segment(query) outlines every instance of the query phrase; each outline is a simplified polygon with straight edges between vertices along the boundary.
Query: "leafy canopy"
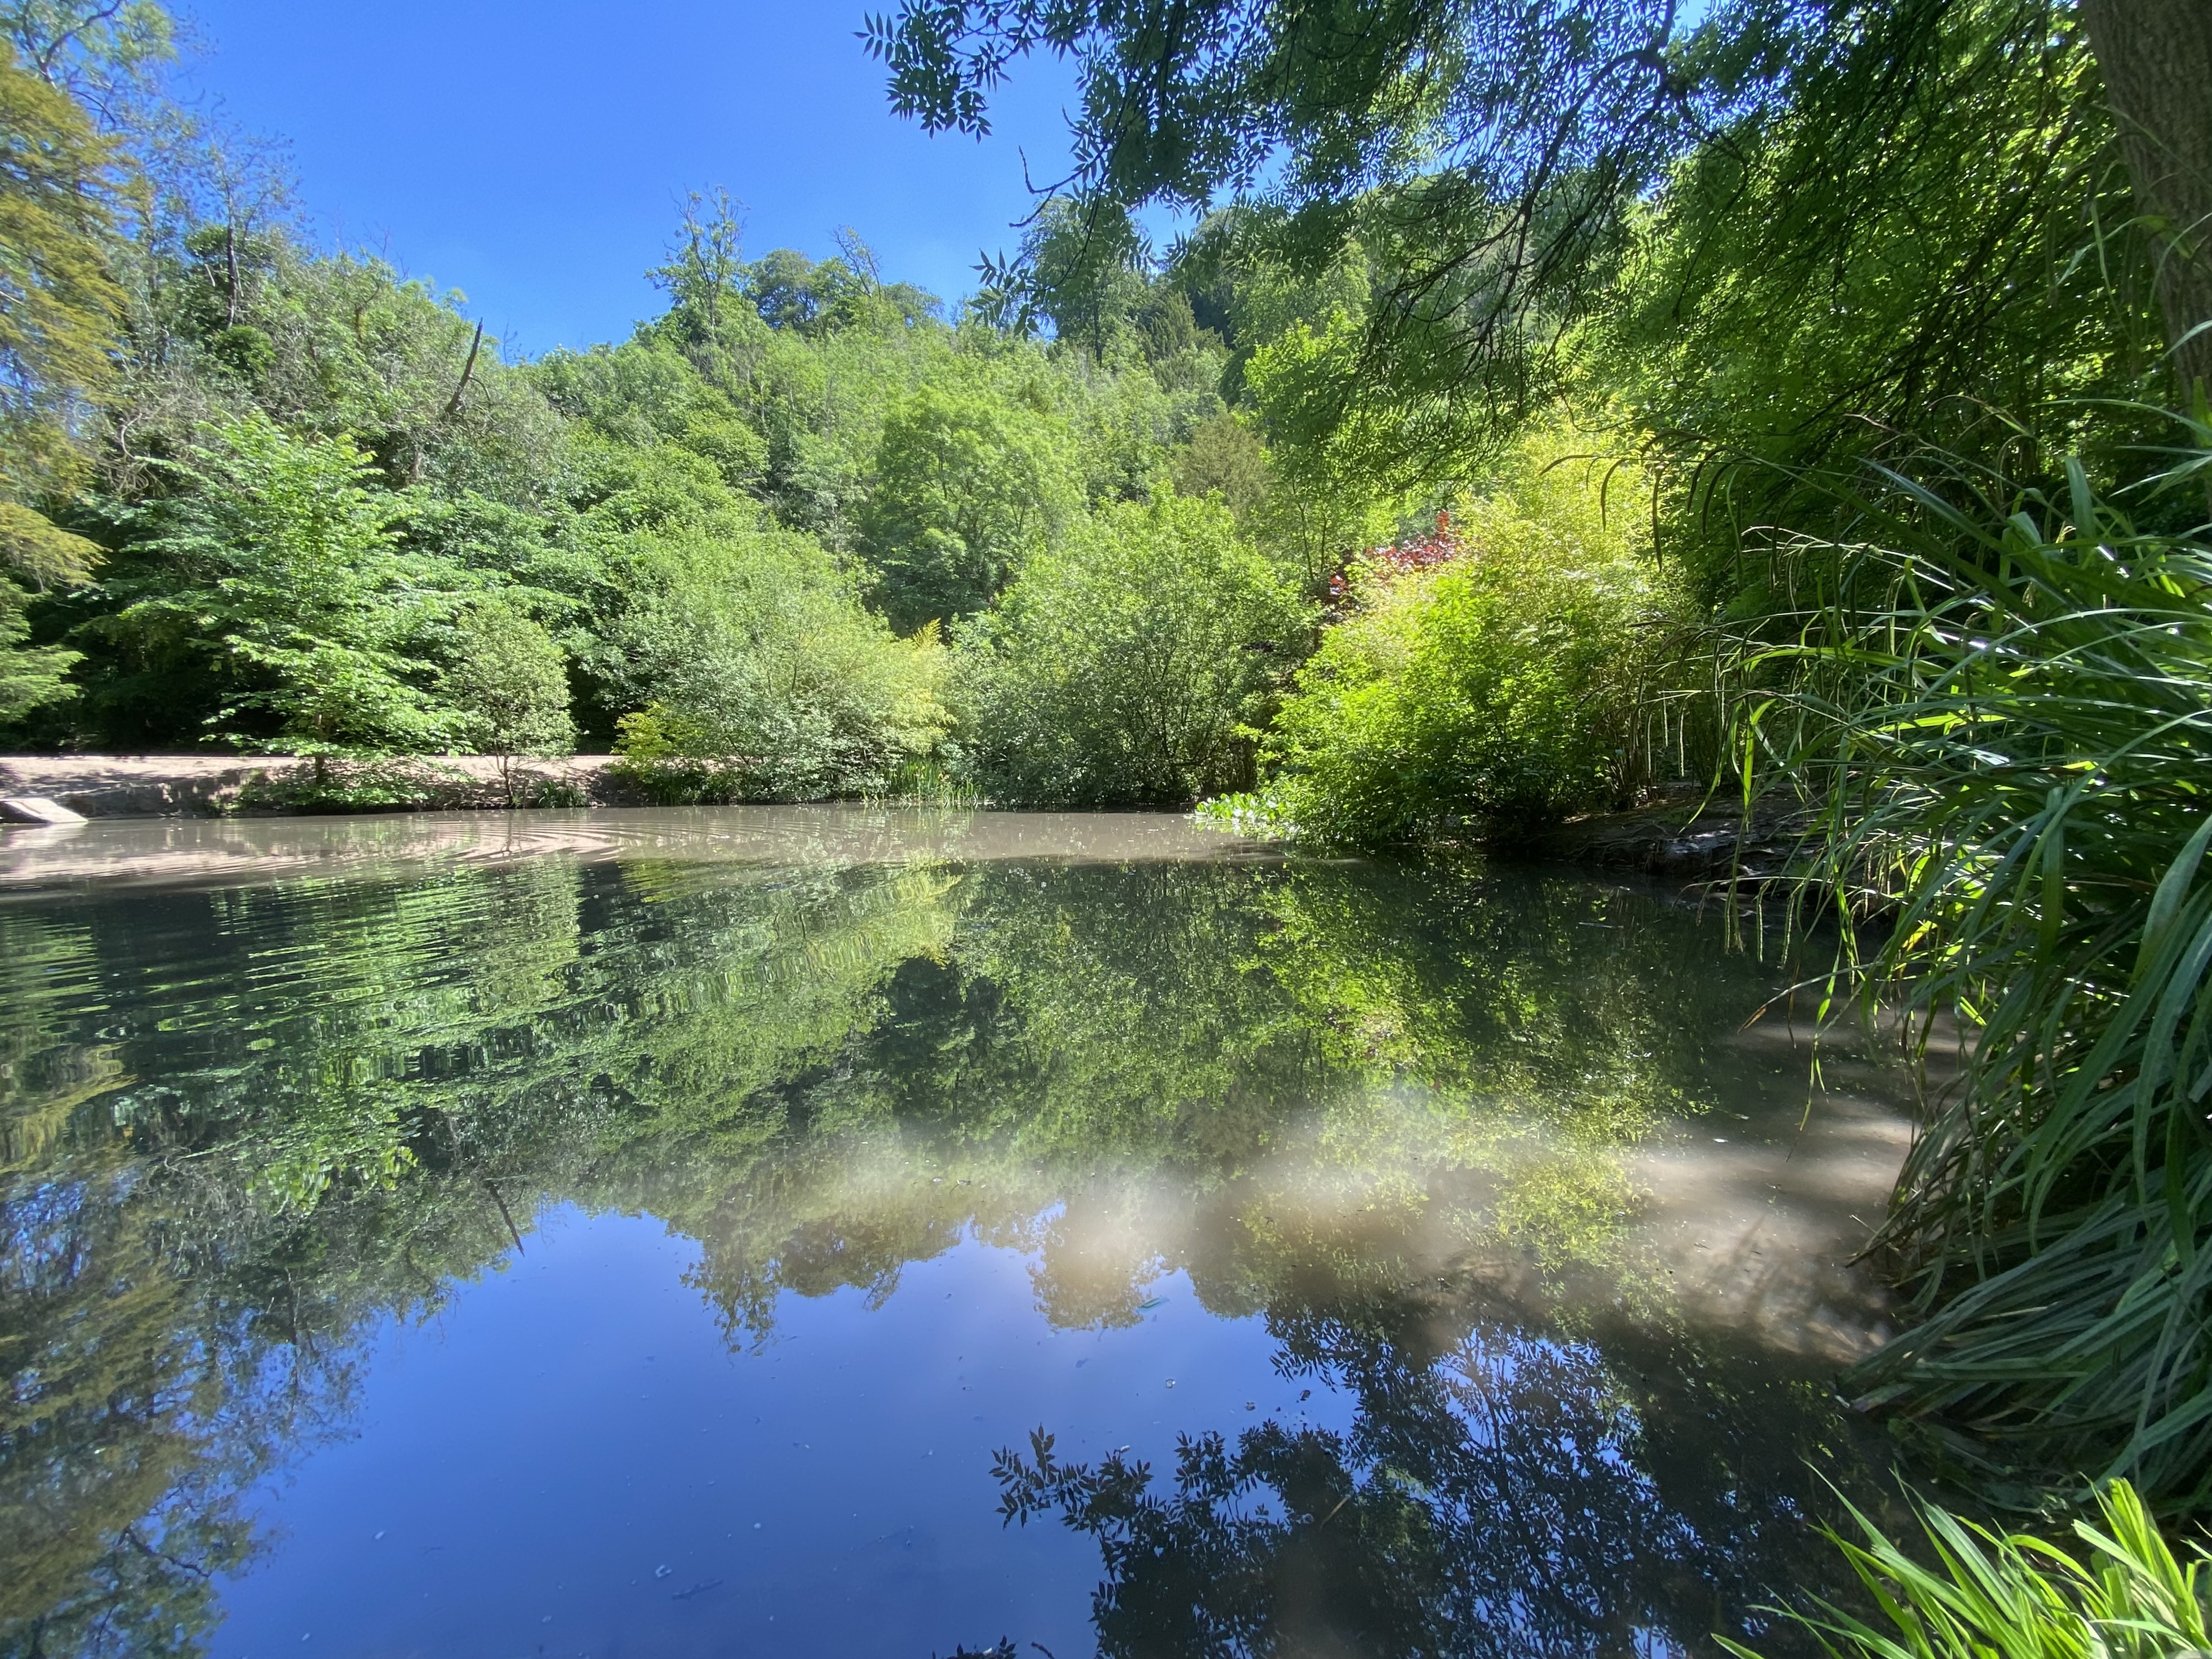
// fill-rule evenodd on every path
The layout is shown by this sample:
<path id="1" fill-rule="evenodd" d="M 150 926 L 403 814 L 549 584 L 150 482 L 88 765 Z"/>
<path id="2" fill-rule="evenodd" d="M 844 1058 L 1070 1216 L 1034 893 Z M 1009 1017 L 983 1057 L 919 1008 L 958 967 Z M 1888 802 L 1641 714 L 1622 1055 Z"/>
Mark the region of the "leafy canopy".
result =
<path id="1" fill-rule="evenodd" d="M 459 597 L 453 573 L 397 546 L 395 502 L 371 487 L 368 459 L 344 439 L 296 438 L 259 413 L 219 428 L 177 472 L 186 491 L 137 512 L 151 534 L 102 584 L 121 605 L 102 630 L 144 649 L 196 658 L 220 690 L 210 723 L 227 739 L 252 748 L 315 754 L 435 751 L 459 737 L 464 721 L 430 695 L 429 628 L 451 615 Z"/>
<path id="2" fill-rule="evenodd" d="M 1008 798 L 1086 805 L 1136 801 L 1174 804 L 1247 781 L 1250 737 L 1267 714 L 1277 678 L 1303 642 L 1306 614 L 1289 581 L 1238 533 L 1233 517 L 1218 501 L 1187 500 L 1164 491 L 1150 504 L 1107 507 L 1073 526 L 1061 546 L 1037 555 L 994 607 L 960 636 L 964 724 L 981 775 Z"/>

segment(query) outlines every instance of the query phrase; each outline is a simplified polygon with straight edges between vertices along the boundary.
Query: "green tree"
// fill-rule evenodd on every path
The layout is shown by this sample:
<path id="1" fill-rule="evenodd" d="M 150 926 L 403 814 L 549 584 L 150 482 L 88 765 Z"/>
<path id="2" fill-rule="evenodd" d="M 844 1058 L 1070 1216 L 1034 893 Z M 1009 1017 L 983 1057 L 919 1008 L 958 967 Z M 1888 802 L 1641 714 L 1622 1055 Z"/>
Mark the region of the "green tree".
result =
<path id="1" fill-rule="evenodd" d="M 101 586 L 118 604 L 113 615 L 88 625 L 92 634 L 135 653 L 157 686 L 169 669 L 197 670 L 213 687 L 214 708 L 204 721 L 212 737 L 252 748 L 321 756 L 432 752 L 459 736 L 466 722 L 431 694 L 430 625 L 451 614 L 458 600 L 451 571 L 396 547 L 399 503 L 374 486 L 368 459 L 345 439 L 297 438 L 258 413 L 217 429 L 176 472 L 185 493 L 133 512 L 130 521 L 149 532 L 112 565 Z"/>
<path id="2" fill-rule="evenodd" d="M 1115 339 L 1128 329 L 1149 296 L 1144 240 L 1126 210 L 1096 198 L 1083 203 L 1056 196 L 1041 203 L 1024 238 L 1018 266 L 987 267 L 983 303 L 1000 322 L 1018 331 L 1028 331 L 1041 319 L 1051 323 L 1055 337 L 1103 359 Z"/>
<path id="3" fill-rule="evenodd" d="M 944 653 L 932 629 L 903 640 L 862 606 L 850 583 L 811 538 L 764 527 L 744 533 L 641 538 L 629 566 L 638 586 L 626 614 L 607 629 L 620 665 L 612 671 L 629 708 L 620 744 L 641 783 L 670 799 L 806 799 L 890 788 L 902 768 L 931 754 L 950 723 L 938 696 Z"/>
<path id="4" fill-rule="evenodd" d="M 501 598 L 468 605 L 458 617 L 453 655 L 441 676 L 444 699 L 467 720 L 469 740 L 480 750 L 497 757 L 503 790 L 510 805 L 516 804 L 514 763 L 519 757 L 546 757 L 572 753 L 575 739 L 565 654 L 546 628 Z"/>
<path id="5" fill-rule="evenodd" d="M 1243 526 L 1267 505 L 1272 483 L 1266 447 L 1249 425 L 1230 415 L 1222 415 L 1200 424 L 1173 459 L 1173 477 L 1176 492 L 1192 497 L 1218 496 Z"/>
<path id="6" fill-rule="evenodd" d="M 74 469 L 73 424 L 112 376 L 110 356 L 123 297 L 110 272 L 107 257 L 113 229 L 106 197 L 112 187 L 110 153 L 82 107 L 21 66 L 12 48 L 0 41 L 0 486 L 13 493 L 35 489 Z"/>
<path id="7" fill-rule="evenodd" d="M 1077 58 L 1083 88 L 1073 199 L 1086 221 L 1152 202 L 1200 210 L 1233 193 L 1265 202 L 1283 246 L 1311 264 L 1356 241 L 1392 244 L 1385 288 L 1364 335 L 1365 377 L 1338 387 L 1345 405 L 1462 396 L 1475 422 L 1486 418 L 1478 391 L 1513 408 L 1545 386 L 1564 320 L 1603 307 L 1612 265 L 1632 246 L 1650 194 L 1687 154 L 1784 112 L 1818 115 L 1828 138 L 1876 161 L 1805 180 L 1831 209 L 1820 252 L 1837 254 L 1885 204 L 1872 178 L 1931 101 L 1975 94 L 1959 80 L 2001 79 L 2079 34 L 2073 8 L 2048 0 L 1918 0 L 1886 8 L 1833 7 L 1804 0 L 1733 0 L 1686 24 L 1668 0 L 1547 0 L 1534 7 L 1487 0 L 1406 0 L 1340 27 L 1292 0 L 1150 0 L 1126 6 L 1097 0 L 903 0 L 898 15 L 870 21 L 869 46 L 890 67 L 892 107 L 933 130 L 988 131 L 988 99 L 1017 58 L 1047 50 Z M 2086 6 L 2100 59 L 2073 117 L 2125 133 L 2138 208 L 2154 236 L 2171 344 L 2197 358 L 2195 333 L 2212 301 L 2212 253 L 2200 229 L 2212 195 L 2212 128 L 2194 91 L 2212 54 L 2199 15 L 2179 0 L 2150 6 Z M 1968 167 L 1980 158 L 1953 149 L 1929 159 Z M 1990 210 L 1961 191 L 1956 203 L 1977 218 Z"/>
<path id="8" fill-rule="evenodd" d="M 107 264 L 113 230 L 107 200 L 112 184 L 110 153 L 83 108 L 22 66 L 11 46 L 0 40 L 0 724 L 72 694 L 65 678 L 80 654 L 53 644 L 31 645 L 26 611 L 37 593 L 82 584 L 97 559 L 94 544 L 58 528 L 27 500 L 66 494 L 82 466 L 73 429 L 112 377 L 111 354 L 122 296 Z"/>
<path id="9" fill-rule="evenodd" d="M 849 229 L 839 232 L 841 254 L 818 262 L 793 249 L 776 249 L 746 268 L 744 287 L 747 295 L 769 326 L 812 336 L 827 335 L 848 327 L 914 327 L 938 316 L 943 302 L 911 284 L 883 283 L 872 252 Z"/>
<path id="10" fill-rule="evenodd" d="M 907 632 L 931 620 L 950 621 L 972 615 L 988 605 L 1035 549 L 1048 544 L 1080 502 L 1079 487 L 1069 463 L 1067 430 L 1052 411 L 993 396 L 987 386 L 927 384 L 891 415 L 884 429 L 873 484 L 860 520 L 863 544 L 877 576 L 875 598 L 896 629 Z"/>
<path id="11" fill-rule="evenodd" d="M 994 606 L 960 635 L 960 684 L 965 737 L 981 776 L 994 794 L 1014 800 L 1085 805 L 1176 803 L 1247 782 L 1252 738 L 1267 717 L 1277 684 L 1300 647 L 1307 616 L 1290 584 L 1243 538 L 1224 506 L 1163 494 L 1152 505 L 1111 504 L 1072 526 L 1060 547 L 1036 555 Z"/>
<path id="12" fill-rule="evenodd" d="M 32 630 L 26 614 L 38 595 L 60 588 L 78 587 L 89 579 L 97 562 L 98 550 L 88 541 L 60 530 L 32 507 L 0 500 L 0 726 L 11 724 L 33 710 L 75 696 L 76 688 L 67 678 L 83 653 L 58 644 L 28 644 Z"/>

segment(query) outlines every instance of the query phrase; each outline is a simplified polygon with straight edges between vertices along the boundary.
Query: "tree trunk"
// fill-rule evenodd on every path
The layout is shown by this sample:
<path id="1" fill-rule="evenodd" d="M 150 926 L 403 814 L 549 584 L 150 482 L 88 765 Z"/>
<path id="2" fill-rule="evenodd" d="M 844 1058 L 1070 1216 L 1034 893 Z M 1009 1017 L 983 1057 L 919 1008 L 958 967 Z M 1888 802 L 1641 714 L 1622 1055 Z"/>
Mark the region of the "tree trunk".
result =
<path id="1" fill-rule="evenodd" d="M 2158 259 L 2157 292 L 2185 401 L 2201 386 L 2212 394 L 2212 0 L 2081 0 L 2081 13 L 2116 121 L 2139 213 L 2151 233 Z"/>

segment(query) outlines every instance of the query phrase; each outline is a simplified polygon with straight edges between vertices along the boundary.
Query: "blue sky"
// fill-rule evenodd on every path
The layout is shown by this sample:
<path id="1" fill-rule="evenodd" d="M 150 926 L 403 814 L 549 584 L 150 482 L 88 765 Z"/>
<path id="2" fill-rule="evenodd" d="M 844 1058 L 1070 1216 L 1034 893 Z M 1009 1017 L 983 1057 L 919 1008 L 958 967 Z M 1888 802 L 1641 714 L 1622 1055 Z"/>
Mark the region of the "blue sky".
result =
<path id="1" fill-rule="evenodd" d="M 1010 222 L 1029 211 L 1022 157 L 1040 184 L 1065 173 L 1073 74 L 1050 59 L 1032 62 L 996 101 L 993 137 L 929 137 L 888 112 L 882 71 L 854 36 L 866 10 L 893 0 L 625 0 L 622 4 L 565 0 L 185 0 L 178 7 L 201 40 L 185 82 L 245 129 L 288 141 L 305 209 L 323 236 L 382 252 L 408 272 L 457 289 L 513 352 L 619 338 L 659 303 L 641 273 L 659 260 L 684 190 L 720 184 L 744 203 L 750 253 L 787 245 L 825 257 L 837 226 L 852 224 L 878 252 L 886 275 L 954 299 L 971 290 L 977 251 L 1012 248 Z"/>

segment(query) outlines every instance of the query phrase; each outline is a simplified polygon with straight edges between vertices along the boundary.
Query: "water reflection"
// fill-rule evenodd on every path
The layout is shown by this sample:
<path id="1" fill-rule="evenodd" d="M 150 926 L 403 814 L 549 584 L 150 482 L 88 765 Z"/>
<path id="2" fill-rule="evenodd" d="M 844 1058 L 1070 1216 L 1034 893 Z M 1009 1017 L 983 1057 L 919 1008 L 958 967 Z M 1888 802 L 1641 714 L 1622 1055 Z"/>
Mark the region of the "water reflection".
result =
<path id="1" fill-rule="evenodd" d="M 1437 1304 L 1402 1302 L 1343 1309 L 1297 1308 L 1280 1324 L 1282 1370 L 1291 1380 L 1327 1378 L 1353 1392 L 1358 1415 L 1345 1432 L 1269 1418 L 1233 1440 L 1212 1431 L 1183 1440 L 1167 1478 L 1115 1453 L 1092 1464 L 1062 1462 L 1044 1430 L 998 1462 L 1005 1514 L 1023 1522 L 1051 1513 L 1099 1541 L 1109 1576 L 1092 1599 L 1100 1651 L 1109 1656 L 1234 1654 L 1284 1649 L 1312 1655 L 1593 1655 L 1673 1650 L 1731 1622 L 1771 1575 L 1827 1571 L 1805 1528 L 1797 1461 L 1825 1414 L 1817 1395 L 1760 1382 L 1741 1358 L 1726 1383 L 1713 1380 L 1702 1354 L 1647 1355 L 1642 1372 L 1621 1367 L 1600 1341 L 1537 1333 L 1516 1318 L 1456 1321 Z"/>
<path id="2" fill-rule="evenodd" d="M 259 1516 L 271 1478 L 358 1425 L 379 1333 L 422 1323 L 520 1251 L 550 1206 L 655 1218 L 694 1245 L 684 1276 L 741 1360 L 766 1355 L 793 1303 L 851 1291 L 857 1321 L 967 1240 L 1017 1253 L 1046 1328 L 1147 1341 L 1158 1285 L 1175 1274 L 1216 1320 L 1262 1320 L 1284 1389 L 1234 1426 L 1196 1425 L 1172 1466 L 1066 1449 L 1135 1437 L 1103 1401 L 1051 1422 L 998 1468 L 1009 1514 L 1075 1527 L 1104 1553 L 1094 1634 L 1104 1653 L 1575 1653 L 1695 1648 L 1765 1593 L 1825 1570 L 1802 1522 L 1823 1470 L 1849 1484 L 1869 1478 L 1820 1387 L 1826 1364 L 1867 1341 L 1881 1307 L 1840 1264 L 1894 1165 L 1896 1121 L 1844 1061 L 1806 1127 L 1803 1060 L 1741 1029 L 1770 981 L 1680 905 L 1567 875 L 1283 862 L 1168 820 L 781 813 L 619 816 L 541 830 L 529 856 L 489 855 L 487 823 L 246 828 L 106 825 L 16 861 L 0 918 L 0 1653 L 205 1651 L 239 1574 L 287 1571 Z M 832 1484 L 891 1480 L 858 1422 Z"/>

